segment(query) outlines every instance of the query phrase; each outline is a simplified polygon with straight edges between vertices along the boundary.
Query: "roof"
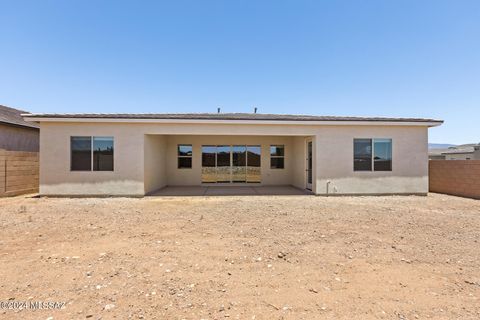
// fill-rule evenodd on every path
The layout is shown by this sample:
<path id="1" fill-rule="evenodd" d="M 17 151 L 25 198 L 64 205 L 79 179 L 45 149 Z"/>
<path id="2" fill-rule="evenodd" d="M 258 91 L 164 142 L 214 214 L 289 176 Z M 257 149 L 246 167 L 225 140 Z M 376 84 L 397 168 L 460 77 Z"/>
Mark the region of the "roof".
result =
<path id="1" fill-rule="evenodd" d="M 474 153 L 475 151 L 475 147 L 473 146 L 467 146 L 469 147 L 452 148 L 441 153 L 442 154 L 457 154 Z"/>
<path id="2" fill-rule="evenodd" d="M 26 113 L 26 111 L 16 109 L 0 105 L 0 123 L 4 123 L 12 125 L 25 127 L 32 128 L 39 128 L 38 124 L 30 122 L 25 121 L 21 115 Z"/>
<path id="3" fill-rule="evenodd" d="M 62 119 L 123 119 L 180 120 L 243 120 L 274 121 L 358 121 L 381 122 L 425 122 L 442 124 L 444 122 L 441 120 L 418 118 L 399 118 L 377 117 L 363 117 L 341 116 L 328 116 L 306 115 L 274 114 L 242 113 L 153 113 L 146 114 L 29 114 L 24 116 L 36 121 L 40 121 L 47 118 Z"/>

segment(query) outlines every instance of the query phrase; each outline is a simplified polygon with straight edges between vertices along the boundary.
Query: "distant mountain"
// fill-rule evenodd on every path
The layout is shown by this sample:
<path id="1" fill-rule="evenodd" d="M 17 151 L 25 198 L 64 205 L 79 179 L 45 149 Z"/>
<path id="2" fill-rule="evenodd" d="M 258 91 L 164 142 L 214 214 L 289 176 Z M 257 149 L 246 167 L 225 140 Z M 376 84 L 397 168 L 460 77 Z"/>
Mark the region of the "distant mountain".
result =
<path id="1" fill-rule="evenodd" d="M 429 149 L 448 149 L 449 147 L 453 147 L 457 145 L 450 144 L 434 143 L 429 143 L 428 146 Z"/>

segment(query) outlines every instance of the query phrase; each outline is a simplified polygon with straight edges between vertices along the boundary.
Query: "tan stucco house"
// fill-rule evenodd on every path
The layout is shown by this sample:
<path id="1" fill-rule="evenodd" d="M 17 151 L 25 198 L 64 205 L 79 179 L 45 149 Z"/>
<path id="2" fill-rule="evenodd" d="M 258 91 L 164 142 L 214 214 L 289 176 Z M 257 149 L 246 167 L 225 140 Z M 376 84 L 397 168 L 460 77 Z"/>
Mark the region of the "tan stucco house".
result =
<path id="1" fill-rule="evenodd" d="M 212 114 L 25 114 L 25 120 L 40 123 L 40 195 L 113 195 L 142 196 L 167 186 L 193 186 L 212 185 L 225 187 L 247 185 L 269 186 L 274 185 L 290 185 L 300 189 L 307 189 L 318 195 L 379 194 L 426 194 L 428 190 L 428 128 L 442 124 L 440 120 L 409 118 L 375 118 L 233 113 Z"/>

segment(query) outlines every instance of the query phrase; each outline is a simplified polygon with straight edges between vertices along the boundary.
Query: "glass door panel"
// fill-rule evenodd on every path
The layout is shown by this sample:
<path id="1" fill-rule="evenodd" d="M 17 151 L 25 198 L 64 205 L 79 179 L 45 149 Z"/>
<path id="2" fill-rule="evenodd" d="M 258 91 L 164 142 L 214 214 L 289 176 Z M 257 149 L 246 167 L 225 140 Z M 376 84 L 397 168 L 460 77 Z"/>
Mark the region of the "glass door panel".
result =
<path id="1" fill-rule="evenodd" d="M 232 183 L 246 183 L 246 146 L 237 146 L 232 146 Z"/>
<path id="2" fill-rule="evenodd" d="M 217 146 L 217 169 L 216 173 L 217 173 L 216 181 L 219 183 L 231 183 L 231 146 Z"/>
<path id="3" fill-rule="evenodd" d="M 312 189 L 312 173 L 313 169 L 312 154 L 313 154 L 312 149 L 312 141 L 307 141 L 307 179 L 306 188 L 310 190 Z"/>
<path id="4" fill-rule="evenodd" d="M 260 168 L 261 164 L 261 146 L 247 146 L 246 149 L 247 149 L 246 174 L 246 179 L 248 183 L 261 183 L 261 172 Z"/>
<path id="5" fill-rule="evenodd" d="M 216 146 L 202 146 L 202 183 L 216 183 Z"/>

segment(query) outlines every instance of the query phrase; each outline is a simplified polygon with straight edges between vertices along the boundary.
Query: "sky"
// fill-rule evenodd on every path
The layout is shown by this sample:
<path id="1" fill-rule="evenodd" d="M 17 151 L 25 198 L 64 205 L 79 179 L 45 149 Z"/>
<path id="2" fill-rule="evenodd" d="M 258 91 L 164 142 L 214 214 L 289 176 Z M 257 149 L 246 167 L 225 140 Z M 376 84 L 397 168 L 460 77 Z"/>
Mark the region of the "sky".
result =
<path id="1" fill-rule="evenodd" d="M 454 0 L 364 0 L 360 1 L 300 0 L 252 0 L 98 1 L 88 0 L 50 1 L 0 0 L 0 104 L 38 113 L 147 113 L 214 112 L 221 106 L 222 112 L 251 112 L 256 106 L 259 113 L 409 117 L 444 119 L 444 125 L 429 130 L 429 142 L 455 144 L 480 142 L 480 1 Z"/>

